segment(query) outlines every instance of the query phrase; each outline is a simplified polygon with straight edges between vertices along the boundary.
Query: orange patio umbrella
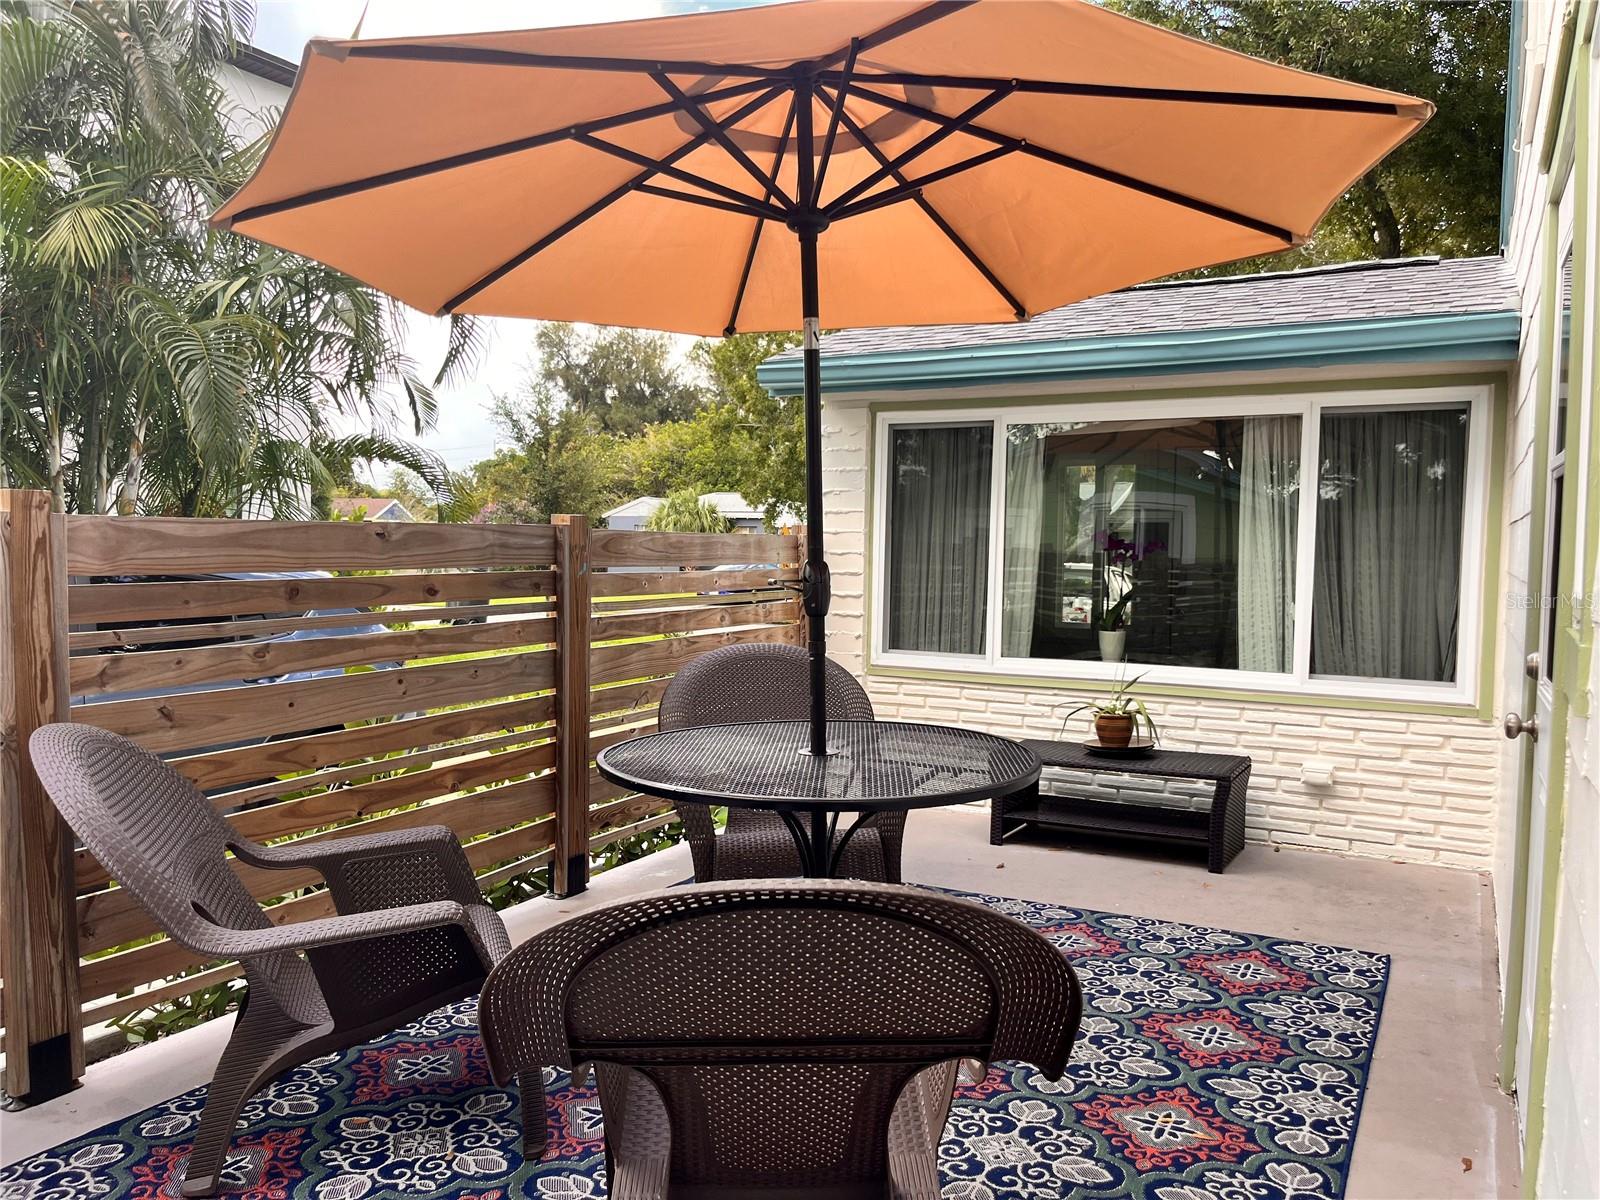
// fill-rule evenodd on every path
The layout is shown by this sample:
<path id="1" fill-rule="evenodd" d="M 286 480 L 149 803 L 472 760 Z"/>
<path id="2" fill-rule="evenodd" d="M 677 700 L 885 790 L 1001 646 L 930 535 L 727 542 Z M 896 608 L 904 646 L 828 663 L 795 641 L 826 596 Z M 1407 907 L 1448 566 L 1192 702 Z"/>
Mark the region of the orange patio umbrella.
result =
<path id="1" fill-rule="evenodd" d="M 798 3 L 614 24 L 424 38 L 310 42 L 283 119 L 255 176 L 212 217 L 215 225 L 327 262 L 425 311 L 568 320 L 704 334 L 804 329 L 808 551 L 805 598 L 812 663 L 813 752 L 823 753 L 822 670 L 829 591 L 822 539 L 818 327 L 1008 321 L 1180 270 L 1286 249 L 1304 240 L 1341 192 L 1426 122 L 1433 107 L 1421 99 L 1277 66 L 1129 19 L 1081 0 L 806 0 Z"/>

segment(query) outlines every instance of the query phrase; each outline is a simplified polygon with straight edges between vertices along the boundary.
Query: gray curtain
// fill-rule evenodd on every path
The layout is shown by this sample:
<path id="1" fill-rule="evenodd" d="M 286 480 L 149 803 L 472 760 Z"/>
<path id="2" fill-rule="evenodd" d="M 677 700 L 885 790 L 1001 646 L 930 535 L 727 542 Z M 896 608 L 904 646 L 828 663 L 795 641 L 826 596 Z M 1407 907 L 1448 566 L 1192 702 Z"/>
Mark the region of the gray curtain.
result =
<path id="1" fill-rule="evenodd" d="M 1246 671 L 1287 672 L 1293 670 L 1294 600 L 1299 493 L 1300 418 L 1294 415 L 1244 419 L 1241 442 L 1237 620 L 1238 667 Z"/>
<path id="2" fill-rule="evenodd" d="M 1329 412 L 1322 419 L 1318 517 L 1315 551 L 1311 670 L 1316 674 L 1449 682 L 1455 679 L 1462 526 L 1467 440 L 1467 411 L 1461 408 L 1387 412 Z"/>
<path id="3" fill-rule="evenodd" d="M 888 647 L 892 649 L 961 654 L 984 653 L 993 430 L 989 424 L 973 426 L 903 427 L 892 430 L 888 566 Z"/>
<path id="4" fill-rule="evenodd" d="M 1045 438 L 1041 427 L 1020 425 L 1009 430 L 1007 447 L 1006 502 L 1002 628 L 1002 654 L 1009 657 L 1025 657 L 1031 655 L 1037 599 L 1037 585 L 1044 504 L 1044 460 Z"/>

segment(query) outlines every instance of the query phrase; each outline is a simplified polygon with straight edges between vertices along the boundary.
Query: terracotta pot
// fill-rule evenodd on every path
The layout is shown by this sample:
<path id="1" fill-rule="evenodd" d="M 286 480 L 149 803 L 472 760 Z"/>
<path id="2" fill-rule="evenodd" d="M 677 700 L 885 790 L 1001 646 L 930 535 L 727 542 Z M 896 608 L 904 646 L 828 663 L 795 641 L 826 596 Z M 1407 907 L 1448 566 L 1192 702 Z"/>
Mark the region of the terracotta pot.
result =
<path id="1" fill-rule="evenodd" d="M 1134 719 L 1132 715 L 1095 714 L 1094 725 L 1096 735 L 1101 744 L 1109 747 L 1120 748 L 1128 746 L 1132 738 L 1134 730 Z"/>

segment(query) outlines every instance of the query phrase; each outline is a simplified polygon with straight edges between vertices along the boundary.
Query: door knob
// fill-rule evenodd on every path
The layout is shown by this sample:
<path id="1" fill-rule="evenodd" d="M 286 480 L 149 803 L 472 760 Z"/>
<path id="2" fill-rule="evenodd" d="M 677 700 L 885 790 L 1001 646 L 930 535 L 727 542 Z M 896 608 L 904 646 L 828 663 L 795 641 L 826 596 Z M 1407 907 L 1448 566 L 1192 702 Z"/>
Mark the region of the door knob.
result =
<path id="1" fill-rule="evenodd" d="M 1504 721 L 1504 734 L 1509 739 L 1514 739 L 1519 736 L 1525 734 L 1535 743 L 1538 739 L 1539 728 L 1537 716 L 1525 720 L 1517 713 L 1513 712 L 1506 715 Z"/>
<path id="2" fill-rule="evenodd" d="M 1528 678 L 1536 680 L 1540 679 L 1541 663 L 1541 656 L 1539 652 L 1533 652 L 1526 656 L 1524 664 L 1524 673 Z"/>

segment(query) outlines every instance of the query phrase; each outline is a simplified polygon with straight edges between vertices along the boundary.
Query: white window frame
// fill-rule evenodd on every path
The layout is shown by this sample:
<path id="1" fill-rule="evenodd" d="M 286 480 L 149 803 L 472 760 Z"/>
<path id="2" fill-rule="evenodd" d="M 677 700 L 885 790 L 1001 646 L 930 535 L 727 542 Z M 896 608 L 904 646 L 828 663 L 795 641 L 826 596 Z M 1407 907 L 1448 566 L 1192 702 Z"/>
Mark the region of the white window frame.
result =
<path id="1" fill-rule="evenodd" d="M 1215 690 L 1281 693 L 1436 704 L 1476 705 L 1481 675 L 1486 543 L 1489 529 L 1489 463 L 1493 414 L 1493 385 L 1475 384 L 1337 390 L 1276 395 L 1243 394 L 1188 398 L 1035 402 L 1023 399 L 933 409 L 895 408 L 878 411 L 874 421 L 871 568 L 871 665 L 1053 681 L 1110 681 L 1135 668 L 1148 683 Z M 1084 660 L 1009 658 L 999 654 L 1005 522 L 1005 453 L 1008 427 L 1038 423 L 1162 419 L 1184 421 L 1280 415 L 1301 417 L 1301 478 L 1294 606 L 1294 670 L 1283 674 L 1196 667 L 1110 664 Z M 1328 410 L 1461 407 L 1469 409 L 1455 682 L 1436 682 L 1318 676 L 1310 673 L 1313 554 L 1319 471 L 1316 448 L 1322 413 Z M 984 654 L 958 655 L 887 648 L 889 450 L 894 427 L 987 424 L 994 426 Z"/>

